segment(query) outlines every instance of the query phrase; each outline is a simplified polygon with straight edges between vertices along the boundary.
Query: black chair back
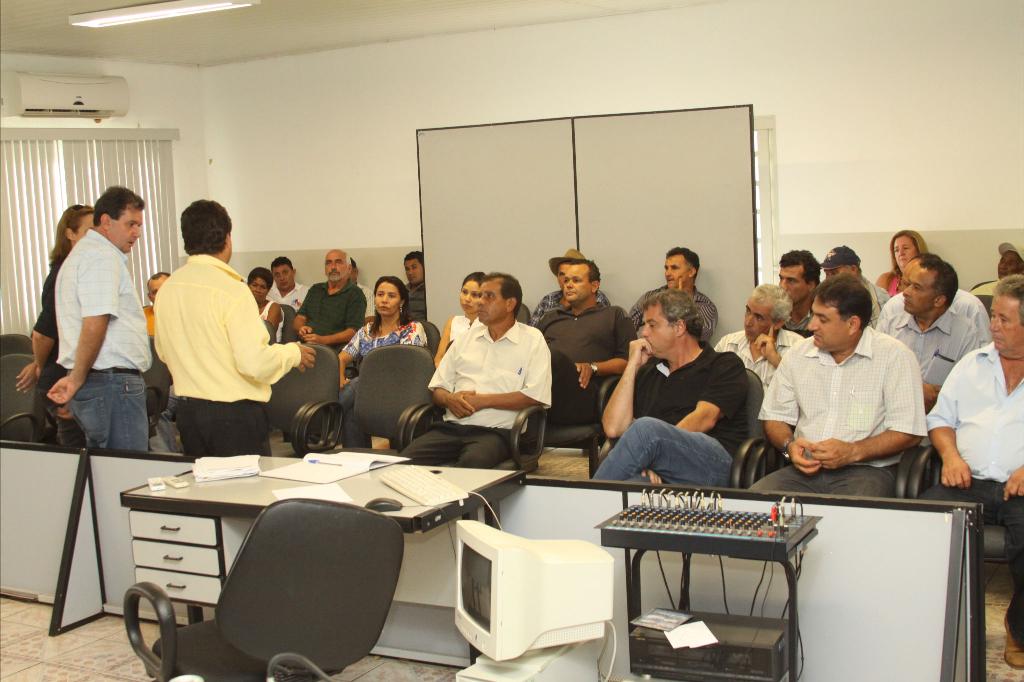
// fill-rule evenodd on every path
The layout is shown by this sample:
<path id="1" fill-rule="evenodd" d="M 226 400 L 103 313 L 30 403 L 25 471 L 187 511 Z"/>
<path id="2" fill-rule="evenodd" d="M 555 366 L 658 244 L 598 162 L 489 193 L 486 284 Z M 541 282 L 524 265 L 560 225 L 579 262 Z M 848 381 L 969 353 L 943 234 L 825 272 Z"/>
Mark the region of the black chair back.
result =
<path id="1" fill-rule="evenodd" d="M 9 353 L 0 357 L 0 429 L 0 439 L 27 442 L 36 442 L 40 440 L 45 422 L 45 414 L 39 410 L 40 404 L 35 397 L 36 391 L 20 392 L 16 390 L 17 375 L 23 368 L 35 359 L 31 354 Z"/>
<path id="2" fill-rule="evenodd" d="M 528 324 L 531 316 L 530 310 L 527 305 L 521 303 L 518 314 L 517 312 L 516 316 L 517 322 L 521 322 L 524 324 Z"/>
<path id="3" fill-rule="evenodd" d="M 430 351 L 431 357 L 436 356 L 440 342 L 441 335 L 436 325 L 428 321 L 423 321 L 422 323 L 427 339 L 427 346 Z"/>
<path id="4" fill-rule="evenodd" d="M 409 406 L 431 402 L 431 393 L 427 386 L 434 372 L 433 356 L 421 347 L 405 345 L 393 345 L 375 349 L 366 355 L 361 365 L 359 382 L 355 405 L 355 413 L 361 427 L 366 433 L 388 438 L 393 448 L 397 447 L 399 418 Z"/>
<path id="5" fill-rule="evenodd" d="M 150 436 L 154 435 L 156 423 L 167 406 L 172 379 L 168 368 L 156 352 L 154 338 L 150 337 L 150 347 L 152 362 L 151 367 L 142 374 L 146 387 L 146 402 L 147 414 L 150 426 Z"/>
<path id="6" fill-rule="evenodd" d="M 991 314 L 991 308 L 992 304 L 993 296 L 989 294 L 981 294 L 976 296 L 982 303 L 986 309 L 987 313 Z"/>
<path id="7" fill-rule="evenodd" d="M 377 642 L 392 602 L 404 553 L 403 533 L 396 521 L 359 506 L 312 500 L 284 500 L 267 507 L 259 516 L 243 544 L 225 584 L 216 609 L 216 621 L 225 640 L 245 654 L 265 661 L 281 651 L 303 654 L 323 669 L 339 670 L 364 657 Z"/>
<path id="8" fill-rule="evenodd" d="M 0 355 L 19 354 L 26 354 L 31 356 L 33 354 L 31 338 L 22 334 L 4 334 L 0 336 Z"/>
<path id="9" fill-rule="evenodd" d="M 340 405 L 337 401 L 339 390 L 339 365 L 338 354 L 326 345 L 309 344 L 316 352 L 315 367 L 303 371 L 293 368 L 272 386 L 272 394 L 267 406 L 268 419 L 272 428 L 279 429 L 289 435 L 294 453 L 301 456 L 312 450 L 320 451 L 334 447 L 340 435 Z"/>
<path id="10" fill-rule="evenodd" d="M 763 426 L 758 417 L 764 398 L 764 388 L 758 375 L 748 368 L 746 372 L 748 383 L 748 388 L 746 401 L 747 423 L 747 438 L 764 438 Z"/>
<path id="11" fill-rule="evenodd" d="M 296 315 L 296 310 L 291 306 L 287 304 L 279 304 L 281 308 L 283 317 L 283 323 L 281 343 L 286 343 L 299 341 L 298 335 L 293 326 Z"/>

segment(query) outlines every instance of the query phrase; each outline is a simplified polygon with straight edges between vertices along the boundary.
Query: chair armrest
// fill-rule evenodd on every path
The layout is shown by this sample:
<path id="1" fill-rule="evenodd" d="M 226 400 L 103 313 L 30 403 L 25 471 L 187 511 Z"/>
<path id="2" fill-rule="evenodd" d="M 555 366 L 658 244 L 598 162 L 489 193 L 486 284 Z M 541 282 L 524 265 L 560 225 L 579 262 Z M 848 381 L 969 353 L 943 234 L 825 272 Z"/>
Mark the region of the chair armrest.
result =
<path id="1" fill-rule="evenodd" d="M 622 375 L 609 375 L 599 379 L 600 383 L 598 388 L 597 397 L 597 409 L 598 419 L 602 415 L 612 394 Z"/>
<path id="2" fill-rule="evenodd" d="M 753 484 L 752 476 L 748 473 L 751 471 L 750 462 L 756 460 L 763 461 L 763 453 L 766 443 L 763 438 L 749 438 L 740 444 L 735 451 L 730 472 L 729 487 L 734 488 L 748 488 Z"/>
<path id="3" fill-rule="evenodd" d="M 0 433 L 10 425 L 21 420 L 29 420 L 31 427 L 31 431 L 30 442 L 39 442 L 43 429 L 43 423 L 39 416 L 35 414 L 26 412 L 12 414 L 0 423 Z"/>
<path id="4" fill-rule="evenodd" d="M 518 468 L 528 472 L 536 469 L 538 461 L 543 451 L 543 445 L 546 426 L 546 407 L 539 405 L 533 405 L 521 410 L 517 413 L 510 431 L 509 440 L 510 453 Z"/>
<path id="5" fill-rule="evenodd" d="M 309 402 L 301 406 L 294 416 L 290 430 L 292 447 L 297 456 L 301 457 L 310 452 L 322 452 L 335 448 L 340 440 L 342 424 L 342 406 L 336 401 Z"/>
<path id="6" fill-rule="evenodd" d="M 128 639 L 135 653 L 142 661 L 148 675 L 156 678 L 158 682 L 166 682 L 173 677 L 176 660 L 177 636 L 177 626 L 172 604 L 164 591 L 155 584 L 143 581 L 132 586 L 126 591 L 123 604 L 123 616 Z M 161 657 L 157 656 L 151 648 L 147 647 L 142 634 L 139 619 L 139 601 L 144 598 L 151 603 L 157 615 L 160 631 Z"/>
<path id="7" fill-rule="evenodd" d="M 436 408 L 432 403 L 422 403 L 409 406 L 401 413 L 396 430 L 400 442 L 392 445 L 396 450 L 401 451 L 411 443 L 415 438 L 423 433 L 426 429 L 441 413 L 440 408 Z"/>
<path id="8" fill-rule="evenodd" d="M 902 453 L 897 468 L 896 494 L 898 498 L 917 499 L 923 491 L 939 482 L 939 477 L 941 473 L 941 462 L 936 451 L 932 445 L 909 448 Z"/>
<path id="9" fill-rule="evenodd" d="M 600 467 L 601 463 L 607 458 L 610 452 L 614 447 L 617 442 L 618 438 L 607 438 L 602 444 L 598 452 L 595 470 Z"/>
<path id="10" fill-rule="evenodd" d="M 771 443 L 765 440 L 760 448 L 751 448 L 745 458 L 746 464 L 741 476 L 741 487 L 748 488 L 768 474 L 777 470 L 788 463 Z"/>

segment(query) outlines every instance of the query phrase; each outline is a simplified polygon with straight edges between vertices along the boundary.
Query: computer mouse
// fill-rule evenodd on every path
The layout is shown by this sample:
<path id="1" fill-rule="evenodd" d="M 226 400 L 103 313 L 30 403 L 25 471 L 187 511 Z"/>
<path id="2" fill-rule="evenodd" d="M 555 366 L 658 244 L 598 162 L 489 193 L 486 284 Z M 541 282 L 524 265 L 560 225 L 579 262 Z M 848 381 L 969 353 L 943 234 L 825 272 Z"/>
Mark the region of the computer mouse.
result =
<path id="1" fill-rule="evenodd" d="M 397 511 L 402 509 L 404 505 L 399 501 L 392 498 L 380 497 L 368 501 L 364 506 L 368 509 L 379 512 L 384 512 Z"/>

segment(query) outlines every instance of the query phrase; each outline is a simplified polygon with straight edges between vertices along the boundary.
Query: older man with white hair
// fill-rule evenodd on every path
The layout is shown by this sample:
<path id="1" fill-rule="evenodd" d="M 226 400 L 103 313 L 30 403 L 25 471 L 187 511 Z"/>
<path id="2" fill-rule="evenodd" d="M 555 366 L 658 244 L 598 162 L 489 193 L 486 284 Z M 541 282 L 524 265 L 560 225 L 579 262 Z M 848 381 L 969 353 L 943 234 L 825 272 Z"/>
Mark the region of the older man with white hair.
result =
<path id="1" fill-rule="evenodd" d="M 768 387 L 784 353 L 804 339 L 801 335 L 783 328 L 792 311 L 793 303 L 784 289 L 777 285 L 763 284 L 754 289 L 746 304 L 743 330 L 731 333 L 721 338 L 715 347 L 716 352 L 732 352 L 739 356 L 746 367 L 758 375 L 764 386 Z"/>

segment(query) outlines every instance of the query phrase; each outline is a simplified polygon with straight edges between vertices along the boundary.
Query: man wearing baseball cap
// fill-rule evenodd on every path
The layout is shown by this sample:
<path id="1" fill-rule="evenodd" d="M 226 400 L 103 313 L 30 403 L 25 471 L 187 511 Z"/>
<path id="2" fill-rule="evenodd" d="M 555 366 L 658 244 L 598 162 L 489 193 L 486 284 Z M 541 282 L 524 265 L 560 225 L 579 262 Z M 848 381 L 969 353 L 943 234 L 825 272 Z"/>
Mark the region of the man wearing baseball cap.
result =
<path id="1" fill-rule="evenodd" d="M 564 295 L 565 267 L 572 261 L 586 261 L 585 257 L 578 249 L 571 248 L 566 251 L 564 256 L 557 256 L 549 259 L 549 269 L 556 278 L 559 288 L 543 297 L 533 310 L 529 322 L 530 326 L 536 327 L 543 316 L 549 312 L 560 308 L 568 310 L 570 306 Z M 611 305 L 609 300 L 603 291 L 597 290 L 596 301 L 599 305 L 607 307 Z"/>
<path id="2" fill-rule="evenodd" d="M 820 265 L 825 274 L 826 280 L 840 273 L 846 272 L 852 274 L 860 280 L 871 295 L 872 305 L 872 314 L 869 324 L 872 328 L 876 326 L 881 308 L 890 298 L 887 292 L 864 277 L 861 271 L 860 264 L 861 260 L 854 250 L 847 246 L 843 245 L 834 248 L 828 252 Z"/>
<path id="3" fill-rule="evenodd" d="M 993 295 L 995 287 L 999 280 L 1013 274 L 1024 274 L 1024 245 L 1003 242 L 998 247 L 998 252 L 1000 256 L 997 267 L 997 280 L 983 283 L 973 288 L 970 293 L 976 295 Z"/>

